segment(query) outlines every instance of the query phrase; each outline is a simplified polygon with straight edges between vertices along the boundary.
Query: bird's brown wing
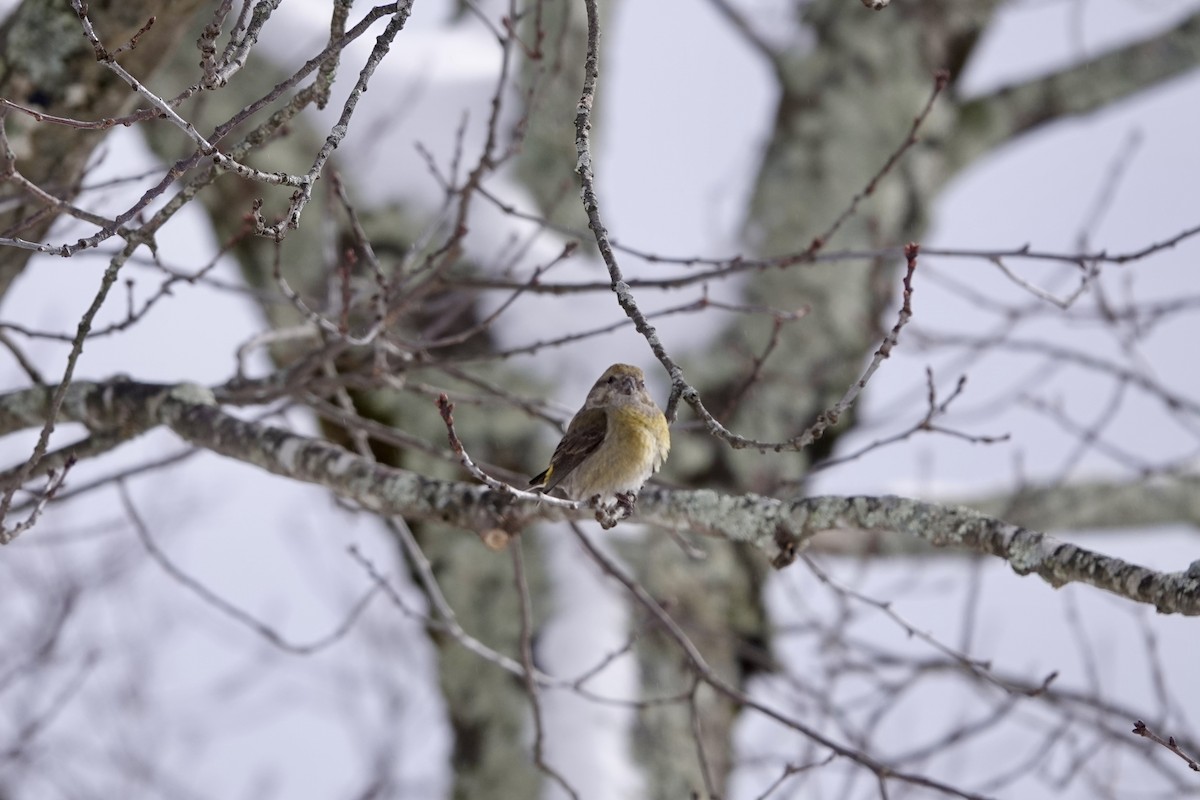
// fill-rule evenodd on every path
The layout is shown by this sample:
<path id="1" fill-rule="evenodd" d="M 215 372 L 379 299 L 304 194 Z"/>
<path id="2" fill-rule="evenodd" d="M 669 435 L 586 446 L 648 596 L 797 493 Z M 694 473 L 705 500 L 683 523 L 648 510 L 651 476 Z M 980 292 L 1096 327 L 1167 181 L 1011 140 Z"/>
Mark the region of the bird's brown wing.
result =
<path id="1" fill-rule="evenodd" d="M 547 491 L 556 487 L 589 455 L 599 447 L 605 436 L 607 425 L 607 419 L 604 409 L 593 408 L 580 411 L 571 422 L 566 433 L 552 455 L 550 467 L 530 481 L 531 485 L 537 485 Z"/>

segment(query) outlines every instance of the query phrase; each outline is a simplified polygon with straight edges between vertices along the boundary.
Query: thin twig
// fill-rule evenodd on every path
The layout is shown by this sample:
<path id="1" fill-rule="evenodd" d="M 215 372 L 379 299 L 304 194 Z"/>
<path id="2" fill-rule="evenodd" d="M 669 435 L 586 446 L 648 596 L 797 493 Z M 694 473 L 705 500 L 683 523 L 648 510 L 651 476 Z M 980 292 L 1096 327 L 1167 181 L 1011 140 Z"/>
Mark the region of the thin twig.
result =
<path id="1" fill-rule="evenodd" d="M 454 404 L 450 402 L 446 394 L 442 393 L 437 397 L 437 404 L 445 424 L 450 445 L 464 467 L 475 477 L 490 488 L 510 495 L 517 498 L 534 500 L 565 509 L 576 510 L 583 508 L 586 504 L 582 501 L 573 501 L 557 498 L 541 492 L 522 490 L 488 475 L 471 459 L 455 430 L 453 416 Z"/>
<path id="2" fill-rule="evenodd" d="M 1136 720 L 1132 732 L 1148 739 L 1165 748 L 1178 756 L 1186 762 L 1190 769 L 1200 772 L 1200 762 L 1180 749 L 1172 735 L 1164 739 L 1153 731 L 1141 720 Z"/>
<path id="3" fill-rule="evenodd" d="M 519 537 L 510 550 L 514 573 L 514 582 L 519 600 L 520 616 L 520 652 L 524 675 L 525 690 L 529 700 L 534 731 L 533 753 L 535 766 L 553 780 L 574 800 L 580 800 L 578 793 L 563 776 L 545 760 L 544 746 L 545 734 L 533 657 L 533 614 L 521 543 Z"/>
<path id="4" fill-rule="evenodd" d="M 307 643 L 295 643 L 288 640 L 274 628 L 223 597 L 176 565 L 157 544 L 133 502 L 125 480 L 121 479 L 116 482 L 123 509 L 130 520 L 140 541 L 152 559 L 174 580 L 200 598 L 203 602 L 256 634 L 278 649 L 292 654 L 305 656 L 315 654 L 332 646 L 346 637 L 378 592 L 378 586 L 371 586 L 350 609 L 340 623 L 327 634 Z"/>

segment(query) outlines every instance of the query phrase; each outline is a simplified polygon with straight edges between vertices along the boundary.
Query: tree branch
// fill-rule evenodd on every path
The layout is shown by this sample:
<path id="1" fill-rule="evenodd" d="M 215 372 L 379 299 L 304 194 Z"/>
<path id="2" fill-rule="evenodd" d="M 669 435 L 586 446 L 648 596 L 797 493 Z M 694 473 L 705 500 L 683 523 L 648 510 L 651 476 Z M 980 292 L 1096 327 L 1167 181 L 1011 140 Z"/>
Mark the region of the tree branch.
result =
<path id="1" fill-rule="evenodd" d="M 1066 116 L 1090 113 L 1167 79 L 1195 69 L 1200 48 L 1200 14 L 1194 14 L 1163 34 L 1111 52 L 1071 68 L 1049 74 L 1016 86 L 1005 87 L 985 96 L 966 101 L 960 107 L 960 120 L 974 130 L 974 135 L 955 138 L 970 150 L 958 154 L 957 163 L 965 164 L 1009 139 Z"/>
<path id="2" fill-rule="evenodd" d="M 779 569 L 791 563 L 814 535 L 827 531 L 858 530 L 898 533 L 922 539 L 936 547 L 958 548 L 1005 558 L 1019 575 L 1036 574 L 1055 587 L 1078 581 L 1138 602 L 1154 605 L 1160 612 L 1200 616 L 1200 560 L 1181 572 L 1162 573 L 1091 551 L 969 509 L 896 497 L 812 497 L 789 501 L 751 494 L 730 495 L 708 490 L 687 491 L 646 486 L 637 505 L 639 521 L 668 528 L 691 530 L 755 546 Z M 329 443 L 231 416 L 217 406 L 210 390 L 191 384 L 159 385 L 122 381 L 106 383 L 76 383 L 68 391 L 62 417 L 87 424 L 94 434 L 115 430 L 143 430 L 151 423 L 163 424 L 190 443 L 295 480 L 321 485 L 377 513 L 438 521 L 477 532 L 493 544 L 498 530 L 513 535 L 535 520 L 582 519 L 588 511 L 563 509 L 478 485 L 429 478 L 409 471 L 389 468 Z M 0 396 L 0 421 L 11 431 L 19 420 L 32 427 L 41 422 L 26 411 L 44 402 L 48 389 L 36 388 Z"/>

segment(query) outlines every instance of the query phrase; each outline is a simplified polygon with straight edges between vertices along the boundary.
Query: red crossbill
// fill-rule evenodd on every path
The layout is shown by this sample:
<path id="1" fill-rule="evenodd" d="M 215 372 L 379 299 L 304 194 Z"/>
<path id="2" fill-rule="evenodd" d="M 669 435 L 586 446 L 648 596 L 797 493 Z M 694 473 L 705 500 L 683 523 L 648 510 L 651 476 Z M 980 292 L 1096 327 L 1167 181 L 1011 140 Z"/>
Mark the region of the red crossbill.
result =
<path id="1" fill-rule="evenodd" d="M 614 364 L 606 370 L 591 389 L 583 406 L 572 419 L 565 435 L 554 451 L 548 468 L 531 480 L 530 484 L 546 492 L 558 487 L 569 499 L 590 501 L 596 506 L 617 504 L 630 513 L 638 492 L 646 480 L 664 463 L 670 448 L 670 436 L 665 416 L 646 390 L 642 369 L 624 364 Z"/>

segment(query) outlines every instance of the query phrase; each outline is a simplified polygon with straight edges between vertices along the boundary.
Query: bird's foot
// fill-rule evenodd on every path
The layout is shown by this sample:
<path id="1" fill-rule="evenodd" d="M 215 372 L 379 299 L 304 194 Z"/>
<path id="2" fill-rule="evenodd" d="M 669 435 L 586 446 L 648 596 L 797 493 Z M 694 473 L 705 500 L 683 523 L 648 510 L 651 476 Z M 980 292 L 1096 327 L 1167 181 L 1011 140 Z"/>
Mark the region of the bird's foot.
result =
<path id="1" fill-rule="evenodd" d="M 629 491 L 616 494 L 613 502 L 603 503 L 600 496 L 596 495 L 591 498 L 590 504 L 595 510 L 595 517 L 603 529 L 610 529 L 615 526 L 621 521 L 628 518 L 633 514 L 637 496 L 636 492 Z"/>

